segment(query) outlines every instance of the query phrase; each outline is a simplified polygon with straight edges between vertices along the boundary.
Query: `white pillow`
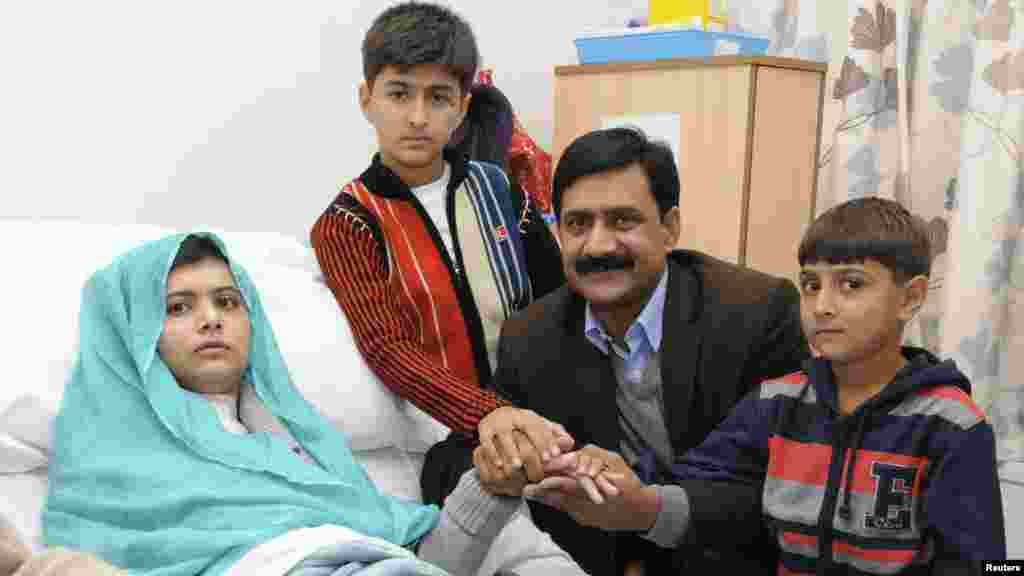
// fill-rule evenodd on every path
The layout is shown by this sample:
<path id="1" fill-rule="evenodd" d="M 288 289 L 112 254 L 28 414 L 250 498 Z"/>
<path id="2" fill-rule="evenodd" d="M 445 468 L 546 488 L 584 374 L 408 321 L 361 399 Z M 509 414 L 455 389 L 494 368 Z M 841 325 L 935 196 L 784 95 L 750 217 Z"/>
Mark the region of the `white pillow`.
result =
<path id="1" fill-rule="evenodd" d="M 115 224 L 89 223 L 66 220 L 0 220 L 0 240 L 5 242 L 0 250 L 17 250 L 27 238 L 42 243 L 42 249 L 70 257 L 85 258 L 85 267 L 95 270 L 109 262 L 121 253 L 146 242 L 171 234 L 186 231 L 170 227 L 142 224 Z M 299 269 L 319 275 L 319 267 L 314 253 L 307 243 L 295 237 L 274 232 L 246 231 L 232 231 L 217 227 L 195 227 L 190 230 L 214 232 L 224 240 L 232 256 L 247 267 L 264 263 Z"/>
<path id="2" fill-rule="evenodd" d="M 399 401 L 403 433 L 401 438 L 396 439 L 396 446 L 407 452 L 419 454 L 425 454 L 431 446 L 444 439 L 449 434 L 450 429 L 407 400 L 401 399 Z"/>
<path id="3" fill-rule="evenodd" d="M 0 259 L 8 272 L 0 286 L 0 301 L 6 303 L 0 348 L 8 361 L 0 396 L 0 514 L 14 523 L 27 542 L 39 547 L 39 513 L 46 491 L 46 472 L 52 424 L 78 349 L 78 315 L 81 289 L 91 274 L 124 251 L 170 233 L 172 229 L 141 225 L 113 226 L 62 221 L 0 221 Z M 252 274 L 297 387 L 349 440 L 358 459 L 385 492 L 418 500 L 420 454 L 445 435 L 447 429 L 386 389 L 368 368 L 353 343 L 350 327 L 328 288 L 320 282 L 312 251 L 293 239 L 274 234 L 222 232 L 230 253 Z"/>
<path id="4" fill-rule="evenodd" d="M 366 450 L 401 445 L 405 424 L 399 410 L 399 398 L 385 387 L 369 368 L 356 346 L 349 325 L 327 286 L 313 280 L 312 273 L 268 265 L 250 267 L 249 271 L 260 294 L 267 315 L 294 382 L 305 398 L 315 405 L 326 418 L 346 435 L 353 450 Z"/>
<path id="5" fill-rule="evenodd" d="M 0 301 L 8 304 L 0 337 L 0 349 L 10 359 L 4 386 L 0 387 L 0 415 L 19 400 L 22 408 L 10 413 L 26 413 L 24 406 L 32 406 L 34 416 L 11 421 L 0 416 L 0 434 L 7 434 L 0 446 L 0 473 L 19 471 L 34 461 L 33 455 L 14 447 L 36 446 L 26 439 L 47 438 L 77 352 L 79 293 L 92 273 L 126 250 L 175 231 L 165 228 L 140 225 L 115 226 L 59 221 L 1 221 L 0 226 L 0 258 L 16 280 L 0 283 Z M 354 450 L 368 450 L 391 446 L 422 453 L 448 431 L 443 426 L 392 394 L 370 371 L 354 343 L 349 325 L 327 286 L 317 280 L 319 269 L 311 269 L 312 251 L 293 239 L 274 234 L 223 232 L 229 252 L 252 274 L 297 387 L 327 418 L 347 436 Z"/>
<path id="6" fill-rule="evenodd" d="M 312 248 L 307 244 L 292 236 L 271 232 L 247 232 L 231 231 L 215 227 L 198 227 L 193 230 L 212 232 L 218 235 L 225 243 L 232 257 L 247 269 L 264 264 L 287 267 L 308 272 L 315 276 L 320 274 L 319 266 Z"/>
<path id="7" fill-rule="evenodd" d="M 48 454 L 5 433 L 0 433 L 0 457 L 2 461 L 0 465 L 0 474 L 20 474 L 46 468 L 48 461 Z"/>
<path id="8" fill-rule="evenodd" d="M 28 473 L 0 475 L 0 516 L 5 524 L 11 525 L 21 541 L 35 551 L 42 550 L 41 515 L 48 488 L 48 480 L 45 470 L 39 470 Z"/>
<path id="9" fill-rule="evenodd" d="M 79 300 L 81 288 L 94 271 L 107 263 L 118 253 L 138 244 L 141 239 L 159 236 L 167 231 L 154 227 L 105 227 L 72 223 L 5 221 L 0 224 L 0 257 L 11 274 L 0 285 L 0 301 L 8 303 L 4 316 L 4 327 L 0 331 L 0 348 L 8 359 L 4 386 L 0 387 L 0 413 L 5 414 L 0 427 L 7 435 L 24 443 L 26 438 L 47 438 L 63 392 L 63 386 L 72 366 L 77 349 Z M 25 453 L 0 454 L 0 472 L 9 472 L 20 467 L 14 463 Z M 25 416 L 32 415 L 12 421 L 12 416 Z"/>
<path id="10" fill-rule="evenodd" d="M 42 394 L 17 397 L 4 411 L 0 412 L 0 474 L 22 473 L 46 467 L 51 443 L 51 426 L 59 401 Z"/>

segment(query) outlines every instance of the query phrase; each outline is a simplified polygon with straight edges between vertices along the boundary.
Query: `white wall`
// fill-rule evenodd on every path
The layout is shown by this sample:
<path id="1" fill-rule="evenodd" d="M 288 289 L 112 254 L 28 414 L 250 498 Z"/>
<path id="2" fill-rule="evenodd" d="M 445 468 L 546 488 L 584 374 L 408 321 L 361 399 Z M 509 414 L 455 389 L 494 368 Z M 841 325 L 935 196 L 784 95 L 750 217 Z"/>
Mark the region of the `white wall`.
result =
<path id="1" fill-rule="evenodd" d="M 32 2 L 3 2 L 0 14 L 0 218 L 69 218 L 94 222 L 140 222 L 181 227 L 206 224 L 241 230 L 272 230 L 306 238 L 308 228 L 332 198 L 338 183 L 359 174 L 375 148 L 374 136 L 356 107 L 355 94 L 361 76 L 360 41 L 372 18 L 391 2 L 217 0 L 162 2 L 132 0 L 36 0 Z M 529 132 L 545 147 L 551 146 L 554 66 L 577 63 L 572 39 L 584 28 L 622 25 L 630 16 L 644 15 L 647 0 L 520 0 L 511 4 L 494 0 L 447 1 L 469 20 L 476 31 L 485 66 L 496 68 L 496 81 L 513 102 Z"/>
<path id="2" fill-rule="evenodd" d="M 1016 462 L 1006 462 L 1000 465 L 1000 473 L 1007 541 L 1007 557 L 1014 559 L 1024 559 L 1024 505 L 1024 463 Z"/>

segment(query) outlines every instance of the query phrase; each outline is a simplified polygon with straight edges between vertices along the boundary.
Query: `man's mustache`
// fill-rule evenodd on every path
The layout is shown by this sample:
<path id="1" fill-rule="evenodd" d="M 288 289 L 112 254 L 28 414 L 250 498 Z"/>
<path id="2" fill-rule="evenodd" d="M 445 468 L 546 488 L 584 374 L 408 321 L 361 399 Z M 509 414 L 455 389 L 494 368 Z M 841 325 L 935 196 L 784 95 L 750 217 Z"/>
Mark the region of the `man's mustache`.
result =
<path id="1" fill-rule="evenodd" d="M 633 267 L 634 262 L 632 258 L 622 255 L 609 255 L 607 256 L 588 256 L 580 257 L 575 260 L 575 266 L 576 270 L 579 275 L 585 275 L 597 272 L 602 272 L 628 269 Z"/>

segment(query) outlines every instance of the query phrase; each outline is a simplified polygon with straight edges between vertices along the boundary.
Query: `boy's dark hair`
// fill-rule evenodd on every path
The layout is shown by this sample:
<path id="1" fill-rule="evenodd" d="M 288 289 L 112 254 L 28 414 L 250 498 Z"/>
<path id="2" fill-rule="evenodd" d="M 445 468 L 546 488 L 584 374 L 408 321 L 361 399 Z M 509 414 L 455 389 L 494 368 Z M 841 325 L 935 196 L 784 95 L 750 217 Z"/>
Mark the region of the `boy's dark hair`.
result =
<path id="1" fill-rule="evenodd" d="M 552 202 L 556 217 L 560 217 L 562 194 L 578 180 L 587 176 L 617 170 L 623 170 L 634 164 L 642 166 L 647 174 L 649 186 L 659 208 L 659 214 L 663 216 L 679 203 L 680 187 L 678 172 L 672 150 L 665 144 L 650 140 L 640 129 L 629 127 L 619 127 L 591 132 L 578 138 L 567 147 L 559 160 L 553 179 Z"/>
<path id="2" fill-rule="evenodd" d="M 191 265 L 208 258 L 216 258 L 227 264 L 229 263 L 215 242 L 208 237 L 195 235 L 188 236 L 181 244 L 171 266 L 171 272 L 181 266 L 186 266 Z"/>
<path id="3" fill-rule="evenodd" d="M 868 197 L 850 200 L 831 208 L 814 220 L 802 239 L 798 253 L 800 266 L 817 262 L 840 264 L 862 263 L 867 259 L 876 260 L 892 271 L 897 281 L 904 282 L 918 275 L 929 276 L 932 256 L 930 237 L 924 222 L 896 201 L 876 197 Z"/>
<path id="4" fill-rule="evenodd" d="M 395 66 L 403 70 L 422 64 L 439 64 L 445 66 L 458 80 L 464 95 L 470 91 L 477 69 L 479 56 L 475 38 L 467 22 L 447 8 L 429 3 L 411 1 L 392 6 L 377 16 L 363 40 L 362 49 L 364 79 L 371 85 L 379 73 L 387 66 Z"/>

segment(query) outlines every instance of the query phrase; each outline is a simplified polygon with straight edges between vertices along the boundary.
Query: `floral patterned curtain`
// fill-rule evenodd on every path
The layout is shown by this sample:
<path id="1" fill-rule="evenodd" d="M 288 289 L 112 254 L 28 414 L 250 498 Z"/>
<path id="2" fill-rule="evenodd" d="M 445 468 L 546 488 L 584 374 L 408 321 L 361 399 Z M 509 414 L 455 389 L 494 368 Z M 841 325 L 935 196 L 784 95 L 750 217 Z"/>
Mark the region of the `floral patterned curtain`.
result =
<path id="1" fill-rule="evenodd" d="M 907 340 L 955 361 L 974 383 L 974 397 L 996 428 L 1000 461 L 1024 461 L 1024 172 L 1022 166 L 1024 134 L 1024 1 L 1016 0 L 850 0 L 846 2 L 807 0 L 730 0 L 730 28 L 771 36 L 771 54 L 827 61 L 829 66 L 819 162 L 819 212 L 850 198 L 875 194 L 896 199 L 929 222 L 935 258 L 928 304 L 908 331 Z"/>

